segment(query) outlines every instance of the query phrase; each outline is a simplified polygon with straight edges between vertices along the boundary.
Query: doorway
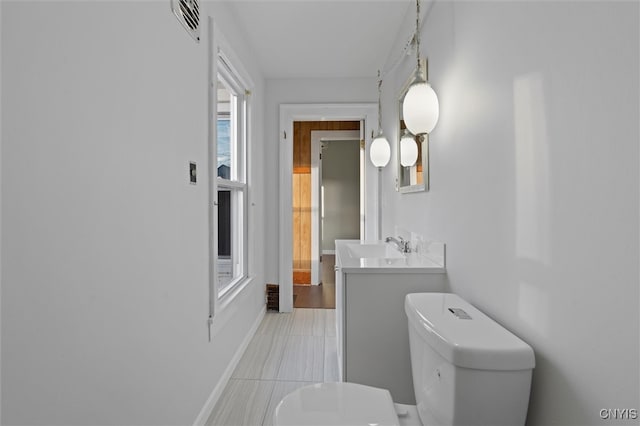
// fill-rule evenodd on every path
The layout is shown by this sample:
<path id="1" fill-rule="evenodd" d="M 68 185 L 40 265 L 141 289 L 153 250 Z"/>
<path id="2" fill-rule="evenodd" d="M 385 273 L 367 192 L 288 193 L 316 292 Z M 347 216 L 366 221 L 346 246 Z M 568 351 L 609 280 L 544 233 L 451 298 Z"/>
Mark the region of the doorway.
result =
<path id="1" fill-rule="evenodd" d="M 360 129 L 361 121 L 295 121 L 294 125 L 293 154 L 292 195 L 293 275 L 293 285 L 320 285 L 326 277 L 322 272 L 323 255 L 332 255 L 334 239 L 359 239 L 364 233 L 364 150 L 360 143 L 362 136 Z M 323 169 L 329 178 L 328 192 L 323 191 Z M 339 212 L 351 220 L 338 222 L 335 217 Z M 331 152 L 323 152 L 331 145 L 335 145 Z M 341 187 L 347 190 L 349 197 L 345 196 L 346 191 L 340 191 Z M 328 205 L 323 201 L 328 198 Z"/>
<path id="2" fill-rule="evenodd" d="M 298 161 L 295 167 L 300 167 L 302 172 L 309 167 L 309 176 L 301 176 L 297 178 L 301 181 L 310 180 L 311 167 L 302 160 L 296 160 L 294 156 L 294 127 L 296 122 L 304 123 L 311 122 L 357 122 L 360 133 L 360 140 L 364 141 L 364 148 L 361 152 L 362 159 L 373 137 L 373 127 L 377 121 L 377 109 L 375 104 L 344 104 L 292 105 L 282 104 L 280 108 L 281 143 L 280 148 L 280 196 L 279 249 L 280 312 L 291 312 L 293 308 L 293 285 L 294 251 L 303 248 L 298 246 L 293 237 L 293 231 L 298 221 L 303 223 L 307 220 L 301 216 L 294 217 L 294 162 Z M 377 211 L 375 207 L 375 198 L 365 195 L 377 193 L 377 181 L 371 177 L 375 176 L 375 168 L 368 162 L 362 160 L 361 179 L 363 183 L 361 210 L 361 238 L 375 238 L 375 227 Z M 298 269 L 311 269 L 310 246 L 308 251 L 298 256 Z M 300 212 L 311 211 L 313 207 L 309 204 L 303 205 L 304 201 L 297 201 Z M 320 254 L 320 240 L 316 245 Z"/>
<path id="3" fill-rule="evenodd" d="M 342 239 L 360 239 L 364 229 L 362 202 L 364 195 L 364 187 L 361 177 L 362 162 L 364 158 L 364 150 L 356 133 L 352 139 L 322 139 L 320 161 L 319 168 L 319 185 L 312 187 L 318 194 L 320 204 L 319 214 L 315 214 L 312 219 L 319 222 L 320 234 L 318 240 L 320 247 L 320 256 L 335 254 L 335 240 Z M 319 276 L 321 283 L 324 277 Z"/>
<path id="4" fill-rule="evenodd" d="M 364 151 L 361 145 L 359 129 L 349 131 L 311 131 L 311 138 L 311 225 L 311 281 L 299 281 L 301 275 L 295 269 L 297 260 L 294 253 L 294 284 L 293 295 L 295 308 L 335 308 L 335 239 L 360 239 L 364 229 L 363 211 L 361 202 L 364 198 L 364 184 L 361 171 L 363 169 Z M 294 248 L 299 250 L 303 244 L 294 242 L 308 236 L 300 231 L 301 225 L 307 221 L 294 220 L 305 213 L 298 207 L 294 212 L 293 230 Z M 300 184 L 294 170 L 294 207 L 303 203 L 295 201 L 300 195 Z"/>

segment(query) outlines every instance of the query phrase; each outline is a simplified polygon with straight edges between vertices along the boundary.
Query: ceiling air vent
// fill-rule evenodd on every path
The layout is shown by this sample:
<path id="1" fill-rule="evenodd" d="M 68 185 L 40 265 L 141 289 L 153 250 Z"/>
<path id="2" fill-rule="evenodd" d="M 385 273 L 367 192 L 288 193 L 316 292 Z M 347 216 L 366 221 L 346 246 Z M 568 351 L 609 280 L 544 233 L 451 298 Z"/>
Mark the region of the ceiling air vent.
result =
<path id="1" fill-rule="evenodd" d="M 173 11 L 175 15 L 190 35 L 199 43 L 200 38 L 200 23 L 199 4 L 199 0 L 172 0 L 171 2 Z"/>

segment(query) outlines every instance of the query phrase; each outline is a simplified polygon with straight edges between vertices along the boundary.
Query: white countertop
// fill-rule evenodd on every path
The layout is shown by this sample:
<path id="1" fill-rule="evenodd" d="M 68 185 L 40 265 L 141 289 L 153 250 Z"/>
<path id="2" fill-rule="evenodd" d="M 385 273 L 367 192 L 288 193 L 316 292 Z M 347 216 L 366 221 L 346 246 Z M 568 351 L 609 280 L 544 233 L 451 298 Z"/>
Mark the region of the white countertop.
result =
<path id="1" fill-rule="evenodd" d="M 402 257 L 394 258 L 363 258 L 353 257 L 350 253 L 348 245 L 357 244 L 378 244 L 382 242 L 378 241 L 349 240 L 336 240 L 336 266 L 342 269 L 343 272 L 368 273 L 374 271 L 378 273 L 445 273 L 446 269 L 444 263 L 444 245 L 442 245 L 442 253 L 409 253 Z"/>

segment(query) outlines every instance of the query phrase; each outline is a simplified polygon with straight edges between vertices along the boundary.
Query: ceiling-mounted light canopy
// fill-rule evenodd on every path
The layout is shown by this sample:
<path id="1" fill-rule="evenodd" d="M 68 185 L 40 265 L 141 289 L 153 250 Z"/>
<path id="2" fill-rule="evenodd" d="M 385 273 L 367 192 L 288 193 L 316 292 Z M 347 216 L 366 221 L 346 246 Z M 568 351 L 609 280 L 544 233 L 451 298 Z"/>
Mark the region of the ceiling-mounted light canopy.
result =
<path id="1" fill-rule="evenodd" d="M 416 162 L 418 158 L 418 147 L 414 136 L 405 130 L 405 132 L 402 137 L 400 141 L 400 151 L 401 155 L 400 162 L 403 167 L 409 167 L 413 166 Z"/>
<path id="2" fill-rule="evenodd" d="M 382 168 L 388 164 L 391 154 L 389 142 L 383 134 L 381 126 L 381 90 L 382 80 L 380 77 L 380 71 L 378 71 L 378 79 L 379 77 L 378 86 L 378 134 L 372 142 L 370 149 L 370 159 L 375 167 Z"/>
<path id="3" fill-rule="evenodd" d="M 419 135 L 431 132 L 437 123 L 439 116 L 439 104 L 437 95 L 422 73 L 420 66 L 420 28 L 419 24 L 420 6 L 420 0 L 416 0 L 416 31 L 414 36 L 416 48 L 417 66 L 415 80 L 409 88 L 403 100 L 403 118 L 409 131 L 415 135 Z"/>

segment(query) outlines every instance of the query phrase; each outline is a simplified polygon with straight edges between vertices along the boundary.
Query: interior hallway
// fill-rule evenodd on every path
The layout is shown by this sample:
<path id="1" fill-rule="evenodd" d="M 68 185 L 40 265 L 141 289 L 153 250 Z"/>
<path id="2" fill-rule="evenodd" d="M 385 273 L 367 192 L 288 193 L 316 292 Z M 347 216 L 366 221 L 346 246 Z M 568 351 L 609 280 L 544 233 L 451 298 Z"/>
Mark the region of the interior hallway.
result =
<path id="1" fill-rule="evenodd" d="M 335 309 L 294 309 L 294 313 L 267 313 L 240 361 L 207 422 L 207 426 L 230 425 L 272 425 L 274 408 L 284 396 L 296 389 L 313 383 L 338 381 L 338 366 L 337 362 Z"/>

